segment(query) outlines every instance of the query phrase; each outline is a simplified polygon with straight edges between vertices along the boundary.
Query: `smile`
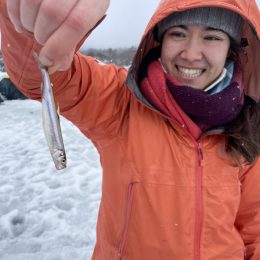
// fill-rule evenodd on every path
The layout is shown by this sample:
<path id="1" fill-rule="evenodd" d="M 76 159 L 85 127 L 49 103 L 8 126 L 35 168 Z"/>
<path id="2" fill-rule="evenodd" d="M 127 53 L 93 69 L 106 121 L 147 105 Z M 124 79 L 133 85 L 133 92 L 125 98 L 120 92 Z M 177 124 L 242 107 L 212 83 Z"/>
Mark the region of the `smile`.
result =
<path id="1" fill-rule="evenodd" d="M 177 66 L 176 66 L 178 70 L 178 71 L 181 75 L 184 78 L 191 79 L 199 77 L 203 72 L 205 70 L 201 69 L 193 69 Z"/>

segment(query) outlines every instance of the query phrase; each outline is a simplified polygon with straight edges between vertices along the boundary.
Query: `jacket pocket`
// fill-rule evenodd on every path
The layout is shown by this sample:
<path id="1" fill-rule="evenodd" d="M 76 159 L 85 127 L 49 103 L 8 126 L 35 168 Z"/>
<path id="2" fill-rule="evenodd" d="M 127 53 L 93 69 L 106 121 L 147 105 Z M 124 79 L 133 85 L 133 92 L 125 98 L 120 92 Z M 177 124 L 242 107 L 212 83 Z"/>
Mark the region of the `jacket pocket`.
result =
<path id="1" fill-rule="evenodd" d="M 127 199 L 125 216 L 125 220 L 124 227 L 122 235 L 122 238 L 120 243 L 119 250 L 118 259 L 116 260 L 121 260 L 123 255 L 126 243 L 128 230 L 129 226 L 130 218 L 132 209 L 134 190 L 134 183 L 130 183 L 128 187 Z"/>
<path id="2" fill-rule="evenodd" d="M 192 259 L 193 252 L 192 248 L 194 229 L 194 219 L 192 216 L 194 213 L 194 201 L 193 197 L 194 191 L 193 187 L 186 187 L 173 185 L 139 182 L 129 184 L 128 189 L 127 202 L 125 208 L 125 218 L 119 247 L 117 260 L 161 260 L 176 259 L 181 260 Z"/>

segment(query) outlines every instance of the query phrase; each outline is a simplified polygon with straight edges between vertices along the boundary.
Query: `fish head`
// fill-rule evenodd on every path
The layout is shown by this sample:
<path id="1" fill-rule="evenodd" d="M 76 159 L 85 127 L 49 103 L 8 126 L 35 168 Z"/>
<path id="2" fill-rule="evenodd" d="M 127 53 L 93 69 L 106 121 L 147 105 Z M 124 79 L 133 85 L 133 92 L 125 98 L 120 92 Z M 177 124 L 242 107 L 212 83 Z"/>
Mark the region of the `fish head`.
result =
<path id="1" fill-rule="evenodd" d="M 62 150 L 56 150 L 52 155 L 55 166 L 57 170 L 61 170 L 65 168 L 66 168 L 66 156 L 64 151 Z"/>

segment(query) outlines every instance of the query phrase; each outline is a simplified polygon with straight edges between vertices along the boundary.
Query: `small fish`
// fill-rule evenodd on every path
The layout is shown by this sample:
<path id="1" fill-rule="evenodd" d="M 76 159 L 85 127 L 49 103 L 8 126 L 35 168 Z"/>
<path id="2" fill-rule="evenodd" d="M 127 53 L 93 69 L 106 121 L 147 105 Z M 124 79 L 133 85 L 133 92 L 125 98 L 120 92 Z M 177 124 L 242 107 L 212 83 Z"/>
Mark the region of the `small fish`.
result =
<path id="1" fill-rule="evenodd" d="M 41 92 L 42 90 L 42 106 L 43 126 L 45 135 L 49 148 L 52 157 L 55 165 L 56 169 L 59 170 L 66 168 L 66 155 L 62 136 L 59 117 L 55 103 L 53 94 L 52 87 L 49 76 L 48 69 L 42 66 L 39 66 L 41 71 L 42 79 Z"/>

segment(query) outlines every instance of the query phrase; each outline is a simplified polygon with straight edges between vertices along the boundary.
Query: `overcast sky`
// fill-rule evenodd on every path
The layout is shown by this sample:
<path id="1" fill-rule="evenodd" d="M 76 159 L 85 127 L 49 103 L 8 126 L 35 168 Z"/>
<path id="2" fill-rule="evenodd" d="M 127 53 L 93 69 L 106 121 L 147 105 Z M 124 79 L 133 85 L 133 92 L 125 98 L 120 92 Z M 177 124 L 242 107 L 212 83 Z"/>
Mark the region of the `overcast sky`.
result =
<path id="1" fill-rule="evenodd" d="M 92 47 L 97 48 L 107 48 L 126 47 L 137 46 L 139 42 L 143 32 L 151 16 L 155 10 L 160 1 L 161 0 L 110 0 L 110 6 L 107 13 L 107 16 L 103 22 L 92 33 L 90 37 L 86 40 L 84 44 L 84 48 Z"/>
<path id="2" fill-rule="evenodd" d="M 160 1 L 161 0 L 110 0 L 110 7 L 109 7 L 106 19 L 94 30 L 89 38 L 84 42 L 83 48 L 111 48 L 126 47 L 137 46 L 145 28 L 151 16 L 155 10 Z M 257 3 L 260 7 L 260 0 L 256 0 Z M 0 37 L 1 40 L 1 34 Z"/>
<path id="3" fill-rule="evenodd" d="M 93 47 L 94 48 L 109 48 L 126 47 L 137 46 L 145 28 L 151 16 L 155 10 L 160 1 L 161 0 L 110 0 L 110 6 L 106 18 L 85 42 L 83 48 Z M 257 3 L 260 7 L 260 0 L 256 0 Z"/>

